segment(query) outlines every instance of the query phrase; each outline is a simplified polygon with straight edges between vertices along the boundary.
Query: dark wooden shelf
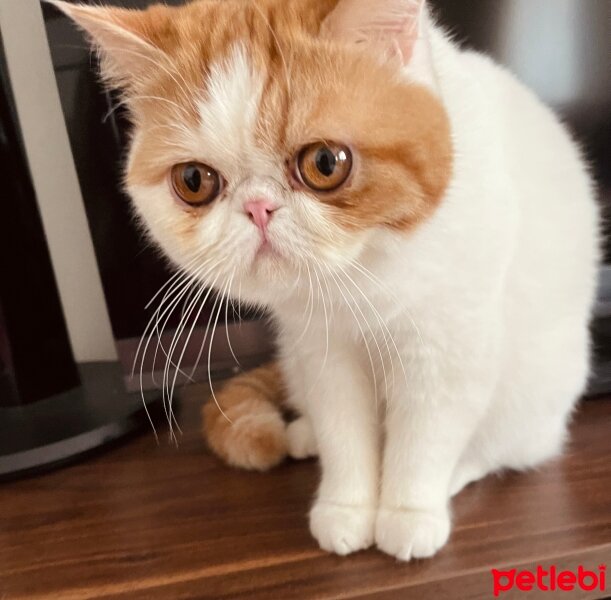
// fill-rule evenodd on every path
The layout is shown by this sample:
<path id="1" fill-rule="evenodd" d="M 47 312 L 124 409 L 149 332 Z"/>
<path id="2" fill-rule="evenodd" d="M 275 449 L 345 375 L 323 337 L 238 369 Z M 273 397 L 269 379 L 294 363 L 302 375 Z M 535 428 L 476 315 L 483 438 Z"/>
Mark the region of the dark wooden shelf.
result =
<path id="1" fill-rule="evenodd" d="M 581 406 L 572 429 L 572 441 L 564 457 L 534 472 L 493 477 L 468 488 L 454 500 L 454 530 L 449 545 L 433 559 L 404 565 L 373 550 L 344 559 L 321 553 L 308 533 L 306 515 L 318 477 L 316 462 L 288 463 L 266 475 L 230 471 L 206 453 L 199 429 L 199 400 L 190 391 L 180 413 L 185 432 L 178 449 L 163 442 L 156 447 L 152 434 L 70 468 L 41 477 L 0 486 L 0 598 L 7 600 L 52 598 L 61 600 L 112 599 L 262 598 L 283 600 L 290 598 L 473 599 L 493 598 L 491 568 L 534 568 L 538 565 L 576 569 L 579 564 L 595 570 L 601 563 L 611 564 L 611 400 L 588 401 Z M 597 598 L 610 594 L 576 592 L 553 596 L 565 598 Z M 537 598 L 534 593 L 506 594 L 505 598 Z"/>

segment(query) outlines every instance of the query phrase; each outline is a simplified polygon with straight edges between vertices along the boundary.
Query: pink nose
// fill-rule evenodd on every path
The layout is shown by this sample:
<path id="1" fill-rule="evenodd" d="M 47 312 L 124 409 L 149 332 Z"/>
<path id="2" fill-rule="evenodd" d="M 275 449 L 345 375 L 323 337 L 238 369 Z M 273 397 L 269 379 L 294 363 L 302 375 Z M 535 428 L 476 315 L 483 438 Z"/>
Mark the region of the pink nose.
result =
<path id="1" fill-rule="evenodd" d="M 274 211 L 278 208 L 270 201 L 259 199 L 247 201 L 244 205 L 244 211 L 260 230 L 264 233 Z"/>

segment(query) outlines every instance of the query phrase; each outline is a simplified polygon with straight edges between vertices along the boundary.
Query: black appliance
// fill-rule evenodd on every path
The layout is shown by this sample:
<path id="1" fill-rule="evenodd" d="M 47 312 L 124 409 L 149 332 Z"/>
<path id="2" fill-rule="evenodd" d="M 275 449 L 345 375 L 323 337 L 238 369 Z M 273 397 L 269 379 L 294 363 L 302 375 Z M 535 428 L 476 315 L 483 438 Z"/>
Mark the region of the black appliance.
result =
<path id="1" fill-rule="evenodd" d="M 92 246 L 76 180 L 51 65 L 40 6 L 36 3 L 1 3 L 0 10 L 0 171 L 3 180 L 0 208 L 0 480 L 61 464 L 141 428 L 147 421 L 140 396 L 126 392 L 100 284 Z"/>

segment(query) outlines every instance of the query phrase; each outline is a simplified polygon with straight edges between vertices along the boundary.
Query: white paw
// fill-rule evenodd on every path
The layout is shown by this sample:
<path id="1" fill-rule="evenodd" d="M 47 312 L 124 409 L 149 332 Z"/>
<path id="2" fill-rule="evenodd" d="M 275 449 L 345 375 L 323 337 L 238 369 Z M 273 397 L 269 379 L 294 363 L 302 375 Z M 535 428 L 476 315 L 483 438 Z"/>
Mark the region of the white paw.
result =
<path id="1" fill-rule="evenodd" d="M 317 501 L 310 513 L 310 531 L 322 549 L 338 554 L 343 556 L 369 547 L 373 544 L 376 509 L 372 507 L 355 507 Z"/>
<path id="2" fill-rule="evenodd" d="M 448 541 L 450 530 L 450 519 L 447 510 L 434 512 L 411 510 L 400 510 L 380 509 L 377 518 L 375 532 L 375 538 L 378 548 L 384 552 L 394 556 L 401 560 L 408 561 L 413 558 L 427 558 L 432 556 Z"/>
<path id="3" fill-rule="evenodd" d="M 310 421 L 305 417 L 301 417 L 290 423 L 287 428 L 288 446 L 289 455 L 295 459 L 305 459 L 317 455 L 317 448 L 313 430 Z"/>

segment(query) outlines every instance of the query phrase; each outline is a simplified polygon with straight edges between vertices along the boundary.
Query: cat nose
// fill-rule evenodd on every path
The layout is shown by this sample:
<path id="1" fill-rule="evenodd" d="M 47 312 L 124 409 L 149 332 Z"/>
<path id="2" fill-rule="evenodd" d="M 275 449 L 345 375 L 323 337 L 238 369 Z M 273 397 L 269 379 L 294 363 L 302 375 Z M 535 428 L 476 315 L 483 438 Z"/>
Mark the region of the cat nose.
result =
<path id="1" fill-rule="evenodd" d="M 244 211 L 250 219 L 260 230 L 264 232 L 273 214 L 278 207 L 274 205 L 271 201 L 260 199 L 255 199 L 245 202 L 244 207 Z"/>

